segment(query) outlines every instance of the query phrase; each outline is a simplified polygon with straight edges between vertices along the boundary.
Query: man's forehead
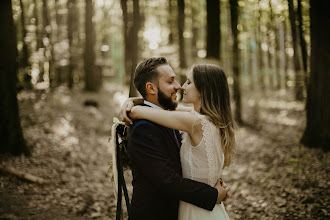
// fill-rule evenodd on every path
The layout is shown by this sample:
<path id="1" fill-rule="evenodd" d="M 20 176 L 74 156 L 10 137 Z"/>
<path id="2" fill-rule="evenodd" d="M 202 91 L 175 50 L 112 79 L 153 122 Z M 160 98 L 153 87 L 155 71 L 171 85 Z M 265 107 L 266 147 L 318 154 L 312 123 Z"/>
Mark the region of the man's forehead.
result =
<path id="1" fill-rule="evenodd" d="M 176 76 L 176 75 L 171 67 L 167 64 L 163 65 L 161 65 L 157 67 L 157 70 L 159 74 L 159 78 L 175 78 Z"/>

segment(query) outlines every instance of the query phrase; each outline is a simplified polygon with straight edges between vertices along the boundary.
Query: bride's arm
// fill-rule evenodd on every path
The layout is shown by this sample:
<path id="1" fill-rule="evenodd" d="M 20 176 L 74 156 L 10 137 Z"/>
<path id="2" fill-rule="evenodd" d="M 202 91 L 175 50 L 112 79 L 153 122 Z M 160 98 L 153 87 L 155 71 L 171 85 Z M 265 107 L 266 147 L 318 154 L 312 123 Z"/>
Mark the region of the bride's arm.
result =
<path id="1" fill-rule="evenodd" d="M 144 100 L 142 97 L 131 97 L 126 100 L 122 106 L 120 112 L 120 120 L 124 121 L 127 125 L 133 123 L 129 117 L 128 116 L 128 112 L 130 112 L 133 106 L 141 104 L 145 101 Z"/>
<path id="2" fill-rule="evenodd" d="M 179 111 L 169 111 L 157 109 L 149 107 L 140 106 L 136 106 L 131 109 L 130 116 L 131 119 L 146 119 L 153 122 L 169 128 L 184 131 L 191 133 L 192 128 L 194 124 L 198 118 L 196 115 L 191 112 Z"/>
<path id="3" fill-rule="evenodd" d="M 175 110 L 178 111 L 182 111 L 189 112 L 193 110 L 193 107 L 189 107 L 183 106 L 178 105 Z"/>

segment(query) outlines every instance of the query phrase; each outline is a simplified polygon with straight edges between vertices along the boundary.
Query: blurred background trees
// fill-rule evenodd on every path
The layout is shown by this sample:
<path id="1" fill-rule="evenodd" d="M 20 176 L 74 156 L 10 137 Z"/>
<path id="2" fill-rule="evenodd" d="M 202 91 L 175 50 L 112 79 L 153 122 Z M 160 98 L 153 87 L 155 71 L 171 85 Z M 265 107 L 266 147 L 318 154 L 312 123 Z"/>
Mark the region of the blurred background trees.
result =
<path id="1" fill-rule="evenodd" d="M 10 78 L 17 77 L 17 81 L 11 81 L 7 78 L 1 79 L 1 83 L 7 86 L 1 86 L 2 98 L 10 93 L 13 100 L 15 96 L 15 88 L 24 89 L 51 90 L 59 86 L 66 86 L 72 89 L 82 89 L 96 92 L 112 86 L 120 87 L 125 95 L 136 96 L 137 92 L 131 81 L 136 64 L 141 60 L 152 56 L 166 56 L 183 84 L 188 69 L 192 64 L 200 62 L 210 62 L 220 65 L 225 71 L 232 86 L 236 120 L 240 124 L 252 122 L 242 116 L 243 109 L 242 100 L 247 99 L 242 91 L 252 90 L 257 99 L 264 98 L 273 93 L 294 94 L 296 102 L 303 102 L 307 99 L 307 125 L 304 142 L 309 145 L 316 139 L 329 140 L 330 133 L 329 124 L 330 109 L 324 98 L 329 92 L 328 88 L 329 62 L 329 17 L 326 11 L 330 8 L 328 1 L 288 0 L 221 0 L 217 1 L 201 0 L 63 0 L 5 0 L 0 4 L 12 4 L 12 14 L 6 11 L 6 18 L 14 21 L 12 28 L 17 32 L 17 57 L 10 47 L 14 35 L 3 35 L 8 30 L 2 25 L 2 43 L 6 48 L 0 52 L 17 61 L 17 70 L 1 67 L 2 75 L 7 74 Z M 319 146 L 328 142 L 320 141 Z M 13 65 L 12 60 L 5 65 Z M 324 130 L 314 129 L 321 126 Z M 257 101 L 254 106 L 258 108 Z M 14 106 L 9 108 L 14 111 Z"/>

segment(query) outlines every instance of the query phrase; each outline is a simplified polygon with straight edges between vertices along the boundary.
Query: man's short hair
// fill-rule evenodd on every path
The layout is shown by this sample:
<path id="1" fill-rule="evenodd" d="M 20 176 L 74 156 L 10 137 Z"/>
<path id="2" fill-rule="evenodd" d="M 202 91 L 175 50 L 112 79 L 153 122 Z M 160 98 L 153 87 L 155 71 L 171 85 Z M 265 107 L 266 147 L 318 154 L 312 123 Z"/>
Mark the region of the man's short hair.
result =
<path id="1" fill-rule="evenodd" d="M 159 74 L 156 68 L 161 65 L 168 64 L 168 63 L 165 57 L 154 57 L 142 61 L 138 64 L 135 70 L 134 79 L 134 85 L 138 91 L 139 91 L 143 98 L 147 98 L 146 97 L 147 94 L 145 85 L 148 82 L 156 83 L 158 85 Z"/>

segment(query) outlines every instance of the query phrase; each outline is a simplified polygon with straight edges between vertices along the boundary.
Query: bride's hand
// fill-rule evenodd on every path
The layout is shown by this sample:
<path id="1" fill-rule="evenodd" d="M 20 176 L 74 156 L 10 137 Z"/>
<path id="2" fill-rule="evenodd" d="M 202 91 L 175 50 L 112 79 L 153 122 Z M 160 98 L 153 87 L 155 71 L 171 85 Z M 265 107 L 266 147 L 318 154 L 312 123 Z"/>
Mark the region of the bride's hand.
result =
<path id="1" fill-rule="evenodd" d="M 142 104 L 143 102 L 143 98 L 140 98 L 136 97 L 134 98 L 130 98 L 125 101 L 121 108 L 120 113 L 120 120 L 124 122 L 128 126 L 132 124 L 133 123 L 131 119 L 129 118 L 128 114 L 135 105 Z"/>

